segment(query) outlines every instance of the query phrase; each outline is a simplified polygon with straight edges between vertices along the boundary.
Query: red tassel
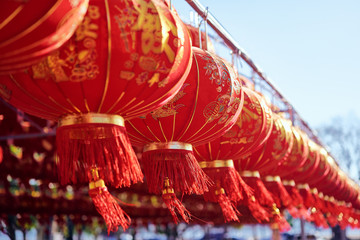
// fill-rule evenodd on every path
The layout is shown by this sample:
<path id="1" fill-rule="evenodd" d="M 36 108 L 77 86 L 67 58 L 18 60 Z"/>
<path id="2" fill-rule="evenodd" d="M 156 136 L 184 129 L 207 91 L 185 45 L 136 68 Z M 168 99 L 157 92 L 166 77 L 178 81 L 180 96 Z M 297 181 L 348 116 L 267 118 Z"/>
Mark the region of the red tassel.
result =
<path id="1" fill-rule="evenodd" d="M 189 194 L 196 194 L 200 195 L 209 190 L 208 187 L 211 183 L 210 179 L 200 167 L 192 151 L 175 149 L 156 149 L 158 150 L 144 151 L 142 159 L 145 174 L 148 186 L 149 192 L 157 194 L 161 194 L 162 189 L 162 185 L 167 177 L 173 185 L 174 191 Z"/>
<path id="2" fill-rule="evenodd" d="M 267 176 L 265 177 L 265 181 L 264 183 L 266 188 L 268 189 L 272 196 L 277 206 L 287 207 L 290 206 L 291 202 L 291 199 L 283 184 L 278 176 L 273 177 L 271 176 Z"/>
<path id="3" fill-rule="evenodd" d="M 174 190 L 170 185 L 169 179 L 166 179 L 164 185 L 163 193 L 162 194 L 162 198 L 164 202 L 169 210 L 172 216 L 175 223 L 177 224 L 179 221 L 176 212 L 177 211 L 186 223 L 189 223 L 190 217 L 191 215 L 189 211 L 185 208 L 181 202 L 176 196 L 174 192 Z"/>
<path id="4" fill-rule="evenodd" d="M 331 227 L 335 227 L 338 223 L 338 221 L 336 217 L 330 213 L 327 213 L 326 215 L 326 219 Z"/>
<path id="5" fill-rule="evenodd" d="M 126 133 L 125 127 L 113 124 L 99 123 L 84 123 L 61 126 L 57 128 L 57 151 L 59 159 L 58 166 L 59 177 L 61 184 L 89 182 L 91 181 L 86 173 L 87 169 L 92 166 L 96 166 L 102 179 L 106 182 L 116 187 L 129 186 L 133 183 L 142 182 L 143 176 L 141 169 Z"/>
<path id="6" fill-rule="evenodd" d="M 240 215 L 240 212 L 237 210 L 228 197 L 225 193 L 225 189 L 221 187 L 220 179 L 216 181 L 216 185 L 210 187 L 210 191 L 204 193 L 204 197 L 205 201 L 217 202 L 221 208 L 224 218 L 225 222 L 235 221 L 239 221 L 238 216 L 236 215 Z"/>
<path id="7" fill-rule="evenodd" d="M 236 215 L 240 215 L 240 214 L 236 208 L 234 206 L 229 199 L 224 193 L 221 193 L 217 195 L 217 201 L 221 208 L 224 218 L 225 222 L 235 221 L 239 222 L 238 216 Z"/>
<path id="8" fill-rule="evenodd" d="M 203 169 L 208 176 L 209 176 L 211 180 L 215 181 L 220 181 L 220 184 L 224 189 L 227 194 L 228 198 L 232 201 L 236 203 L 240 202 L 244 197 L 251 197 L 253 194 L 253 189 L 246 184 L 234 167 L 207 167 Z M 200 162 L 201 167 L 203 162 Z"/>
<path id="9" fill-rule="evenodd" d="M 260 204 L 261 205 L 270 207 L 274 204 L 274 200 L 271 194 L 266 188 L 264 185 L 264 184 L 260 178 L 255 176 L 242 176 L 243 180 L 253 189 L 254 189 L 254 195 Z"/>
<path id="10" fill-rule="evenodd" d="M 302 196 L 303 202 L 305 207 L 310 208 L 314 206 L 314 203 L 315 201 L 311 192 L 310 191 L 309 187 L 304 185 L 298 185 L 299 190 L 299 194 Z"/>
<path id="11" fill-rule="evenodd" d="M 311 214 L 311 221 L 318 227 L 328 228 L 329 227 L 324 216 L 322 212 L 314 207 L 313 206 L 310 210 Z"/>
<path id="12" fill-rule="evenodd" d="M 272 211 L 273 217 L 273 222 L 274 222 L 276 227 L 278 228 L 280 232 L 289 231 L 291 228 L 289 224 L 286 220 L 284 216 L 282 215 L 280 211 L 276 206 L 276 204 L 275 203 L 272 207 L 273 209 L 273 213 Z"/>
<path id="13" fill-rule="evenodd" d="M 269 222 L 269 218 L 271 217 L 270 213 L 263 208 L 255 198 L 253 195 L 252 197 L 248 198 L 247 205 L 253 217 L 260 223 L 264 221 Z"/>
<path id="14" fill-rule="evenodd" d="M 299 207 L 303 206 L 303 201 L 302 197 L 299 192 L 296 188 L 295 186 L 289 185 L 285 185 L 285 189 L 286 189 L 290 197 L 291 197 L 292 205 Z"/>
<path id="15" fill-rule="evenodd" d="M 101 179 L 90 183 L 89 188 L 89 194 L 97 210 L 105 221 L 108 231 L 109 235 L 110 231 L 116 232 L 118 229 L 118 227 L 120 224 L 125 231 L 129 226 L 131 221 L 129 216 L 121 209 L 117 202 L 114 198 L 108 191 L 103 180 Z"/>

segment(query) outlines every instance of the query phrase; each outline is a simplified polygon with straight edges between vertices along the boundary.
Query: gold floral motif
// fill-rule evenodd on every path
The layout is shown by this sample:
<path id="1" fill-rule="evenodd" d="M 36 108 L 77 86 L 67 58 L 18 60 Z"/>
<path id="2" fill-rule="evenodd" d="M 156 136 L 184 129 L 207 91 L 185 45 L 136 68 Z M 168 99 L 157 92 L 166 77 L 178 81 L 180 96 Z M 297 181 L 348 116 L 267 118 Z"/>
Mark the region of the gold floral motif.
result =
<path id="1" fill-rule="evenodd" d="M 99 29 L 98 25 L 91 22 L 94 19 L 100 18 L 98 6 L 90 6 L 89 9 L 88 14 L 75 32 L 75 42 L 81 41 L 85 48 L 77 53 L 74 40 L 68 42 L 64 51 L 67 57 L 61 58 L 59 49 L 50 55 L 43 61 L 32 66 L 33 74 L 34 79 L 51 79 L 57 82 L 70 81 L 75 82 L 79 82 L 95 78 L 99 73 L 99 68 L 95 63 L 97 56 L 95 39 L 98 37 L 97 30 Z M 71 71 L 70 75 L 68 75 L 67 71 Z"/>
<path id="2" fill-rule="evenodd" d="M 225 111 L 230 101 L 230 95 L 226 94 L 223 94 L 218 96 L 216 101 L 213 101 L 208 104 L 204 109 L 203 114 L 205 118 L 206 118 L 208 122 L 211 122 L 215 120 L 223 117 L 227 115 L 226 111 Z M 220 119 L 222 123 L 223 123 L 222 119 Z"/>
<path id="3" fill-rule="evenodd" d="M 162 107 L 158 109 L 157 109 L 150 113 L 152 117 L 156 120 L 159 118 L 163 117 L 167 117 L 172 115 L 176 115 L 178 113 L 177 110 L 178 109 L 185 106 L 184 104 L 177 104 L 176 106 L 176 102 L 184 96 L 187 94 L 184 91 L 185 88 L 191 84 L 185 83 L 181 88 L 177 94 L 166 104 Z"/>

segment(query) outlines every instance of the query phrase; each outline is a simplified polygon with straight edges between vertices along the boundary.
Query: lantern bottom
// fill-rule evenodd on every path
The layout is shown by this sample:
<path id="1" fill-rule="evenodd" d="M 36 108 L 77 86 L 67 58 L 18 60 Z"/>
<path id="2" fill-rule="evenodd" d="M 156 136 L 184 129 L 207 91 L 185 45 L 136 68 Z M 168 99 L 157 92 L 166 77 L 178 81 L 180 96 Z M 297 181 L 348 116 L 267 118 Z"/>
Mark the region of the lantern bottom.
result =
<path id="1" fill-rule="evenodd" d="M 138 160 L 129 140 L 124 125 L 124 121 L 121 116 L 104 114 L 88 113 L 90 114 L 74 115 L 68 116 L 60 120 L 56 138 L 57 143 L 58 163 L 58 171 L 61 184 L 90 182 L 91 178 L 88 173 L 90 169 L 96 168 L 101 179 L 115 187 L 129 186 L 134 183 L 142 182 L 143 176 Z"/>

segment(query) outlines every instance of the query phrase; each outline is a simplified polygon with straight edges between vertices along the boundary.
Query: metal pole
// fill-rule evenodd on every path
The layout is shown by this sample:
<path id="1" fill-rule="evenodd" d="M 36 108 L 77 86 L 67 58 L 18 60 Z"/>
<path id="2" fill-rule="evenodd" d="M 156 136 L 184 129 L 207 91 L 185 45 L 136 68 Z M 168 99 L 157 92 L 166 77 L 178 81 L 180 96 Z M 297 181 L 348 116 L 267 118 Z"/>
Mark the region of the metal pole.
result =
<path id="1" fill-rule="evenodd" d="M 300 218 L 301 230 L 301 240 L 306 240 L 305 227 L 305 220 L 302 218 Z"/>

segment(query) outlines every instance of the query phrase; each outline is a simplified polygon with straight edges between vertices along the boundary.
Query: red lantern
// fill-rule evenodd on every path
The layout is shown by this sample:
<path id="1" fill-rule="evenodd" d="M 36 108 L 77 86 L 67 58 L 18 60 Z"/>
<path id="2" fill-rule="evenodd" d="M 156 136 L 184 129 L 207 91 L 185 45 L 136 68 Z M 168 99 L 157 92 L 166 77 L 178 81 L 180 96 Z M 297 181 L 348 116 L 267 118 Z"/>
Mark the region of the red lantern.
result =
<path id="1" fill-rule="evenodd" d="M 124 120 L 142 115 L 161 106 L 178 91 L 190 70 L 191 54 L 190 40 L 185 27 L 176 14 L 160 0 L 147 1 L 143 0 L 133 1 L 104 1 L 92 0 L 86 16 L 73 37 L 60 49 L 26 71 L 0 78 L 1 95 L 7 101 L 26 112 L 43 118 L 59 121 L 57 132 L 57 140 L 60 180 L 62 184 L 82 182 L 90 182 L 90 193 L 100 212 L 106 214 L 118 212 L 119 214 L 111 216 L 104 216 L 109 230 L 115 230 L 120 223 L 125 229 L 129 223 L 115 207 L 115 200 L 109 197 L 103 197 L 106 192 L 105 182 L 117 187 L 126 186 L 143 180 L 141 170 L 125 131 Z"/>
<path id="2" fill-rule="evenodd" d="M 271 170 L 271 172 L 281 177 L 284 176 L 291 176 L 293 172 L 302 167 L 305 163 L 308 157 L 309 151 L 308 139 L 306 135 L 301 130 L 294 128 L 296 127 L 291 127 L 294 143 L 293 141 L 293 146 L 289 156 L 279 165 L 274 169 Z"/>
<path id="3" fill-rule="evenodd" d="M 236 159 L 249 153 L 263 144 L 270 135 L 272 124 L 272 112 L 261 97 L 256 93 L 248 89 L 244 88 L 244 105 L 241 113 L 235 125 L 222 136 L 208 143 L 194 147 L 194 151 L 196 158 L 200 161 L 200 165 L 210 178 L 221 187 L 231 200 L 238 203 L 244 198 L 243 202 L 249 206 L 250 210 L 254 210 L 252 214 L 260 221 L 267 218 L 265 211 L 261 211 L 261 207 L 258 203 L 251 190 L 238 174 L 234 167 L 232 159 Z M 218 188 L 204 194 L 205 199 L 216 201 L 213 191 L 219 192 Z"/>
<path id="4" fill-rule="evenodd" d="M 145 175 L 150 192 L 158 194 L 162 192 L 165 180 L 169 179 L 172 192 L 203 194 L 207 189 L 208 179 L 198 164 L 192 152 L 192 145 L 198 145 L 209 141 L 221 135 L 235 123 L 243 104 L 243 92 L 232 68 L 225 63 L 219 58 L 201 49 L 193 48 L 194 53 L 192 67 L 189 75 L 183 86 L 177 95 L 163 107 L 158 109 L 143 117 L 127 121 L 127 127 L 131 141 L 136 145 L 145 145 L 142 159 Z"/>
<path id="5" fill-rule="evenodd" d="M 245 171 L 241 176 L 249 177 L 249 181 L 246 182 L 253 188 L 261 187 L 261 191 L 255 191 L 256 197 L 263 204 L 268 206 L 272 204 L 271 200 L 259 181 L 261 180 L 254 176 L 250 176 L 247 171 L 259 171 L 265 182 L 265 186 L 269 189 L 277 206 L 285 205 L 289 205 L 289 196 L 286 191 L 281 182 L 280 177 L 275 174 L 272 175 L 271 170 L 275 168 L 287 158 L 291 151 L 293 143 L 293 137 L 290 125 L 287 120 L 283 119 L 279 115 L 274 115 L 274 126 L 270 136 L 262 148 L 259 149 L 248 157 L 241 159 L 237 161 L 239 171 Z"/>
<path id="6" fill-rule="evenodd" d="M 207 152 L 202 159 L 216 159 L 220 157 L 223 159 L 239 159 L 247 156 L 261 147 L 266 142 L 270 135 L 273 124 L 273 116 L 270 108 L 266 104 L 263 98 L 255 92 L 244 87 L 244 105 L 241 113 L 234 126 L 221 137 L 215 140 L 211 151 L 203 149 L 204 148 L 208 148 L 208 145 L 205 145 L 197 147 L 201 153 Z M 209 153 L 211 156 L 207 157 Z"/>
<path id="7" fill-rule="evenodd" d="M 269 175 L 284 176 L 289 176 L 299 168 L 303 166 L 309 154 L 308 139 L 304 133 L 294 127 L 291 127 L 293 138 L 293 146 L 291 151 L 288 157 L 277 166 L 263 174 Z M 285 180 L 282 181 L 285 188 L 290 197 L 290 202 L 288 201 L 286 206 L 293 217 L 300 217 L 302 214 L 304 218 L 307 216 L 307 212 L 304 208 L 302 198 L 295 186 L 295 180 Z"/>
<path id="8" fill-rule="evenodd" d="M 299 168 L 294 172 L 288 175 L 283 175 L 282 178 L 289 181 L 294 179 L 297 184 L 306 183 L 308 179 L 312 178 L 311 176 L 316 172 L 320 163 L 320 146 L 315 143 L 311 140 L 308 141 L 309 151 L 308 156 L 305 162 L 302 167 Z M 325 153 L 327 153 L 322 150 L 321 151 L 322 155 Z"/>
<path id="9" fill-rule="evenodd" d="M 80 0 L 78 1 L 70 0 L 50 1 L 44 0 L 17 1 L 5 0 L 0 2 L 0 74 L 4 74 L 21 70 L 28 67 L 58 48 L 70 38 L 78 25 L 82 21 L 87 9 L 89 0 Z"/>

